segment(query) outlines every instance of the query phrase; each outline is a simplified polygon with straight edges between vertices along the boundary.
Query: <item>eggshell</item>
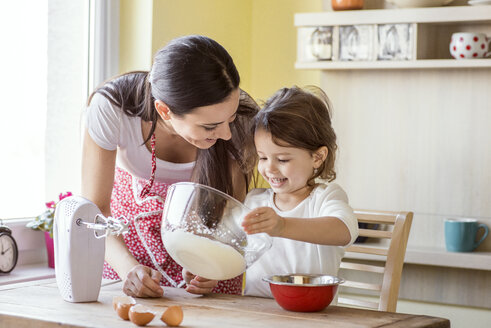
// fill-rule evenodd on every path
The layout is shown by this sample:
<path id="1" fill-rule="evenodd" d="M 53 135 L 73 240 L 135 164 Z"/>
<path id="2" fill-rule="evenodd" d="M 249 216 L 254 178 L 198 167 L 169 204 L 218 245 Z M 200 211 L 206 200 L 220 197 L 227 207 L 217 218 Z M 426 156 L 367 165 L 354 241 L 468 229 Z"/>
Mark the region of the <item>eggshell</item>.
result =
<path id="1" fill-rule="evenodd" d="M 129 320 L 129 310 L 132 306 L 132 304 L 130 304 L 118 303 L 117 306 L 116 311 L 119 317 L 123 319 L 124 320 Z"/>
<path id="2" fill-rule="evenodd" d="M 125 296 L 114 296 L 112 302 L 114 310 L 118 309 L 117 308 L 117 304 L 119 303 L 128 304 L 133 304 L 133 306 L 136 302 L 133 297 L 124 295 Z"/>
<path id="3" fill-rule="evenodd" d="M 144 326 L 151 322 L 155 316 L 155 313 L 148 308 L 140 304 L 136 304 L 129 309 L 129 317 L 130 321 L 139 326 Z"/>
<path id="4" fill-rule="evenodd" d="M 175 327 L 180 325 L 183 320 L 183 314 L 182 307 L 177 305 L 176 306 L 172 306 L 168 307 L 164 313 L 162 314 L 161 319 L 167 326 Z"/>
<path id="5" fill-rule="evenodd" d="M 117 296 L 113 297 L 113 307 L 117 313 L 119 317 L 123 319 L 124 320 L 129 320 L 129 313 L 128 315 L 129 310 L 136 302 L 132 297 L 128 296 Z"/>

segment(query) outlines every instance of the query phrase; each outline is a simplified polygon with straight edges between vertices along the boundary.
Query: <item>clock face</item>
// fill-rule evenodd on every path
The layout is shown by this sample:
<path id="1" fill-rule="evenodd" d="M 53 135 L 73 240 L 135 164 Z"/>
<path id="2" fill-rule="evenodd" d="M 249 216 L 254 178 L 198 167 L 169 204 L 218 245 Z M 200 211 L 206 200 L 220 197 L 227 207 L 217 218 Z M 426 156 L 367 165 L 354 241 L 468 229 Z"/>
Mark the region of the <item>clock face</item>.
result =
<path id="1" fill-rule="evenodd" d="M 13 238 L 8 234 L 0 234 L 0 272 L 8 273 L 15 267 L 17 260 L 17 246 Z"/>

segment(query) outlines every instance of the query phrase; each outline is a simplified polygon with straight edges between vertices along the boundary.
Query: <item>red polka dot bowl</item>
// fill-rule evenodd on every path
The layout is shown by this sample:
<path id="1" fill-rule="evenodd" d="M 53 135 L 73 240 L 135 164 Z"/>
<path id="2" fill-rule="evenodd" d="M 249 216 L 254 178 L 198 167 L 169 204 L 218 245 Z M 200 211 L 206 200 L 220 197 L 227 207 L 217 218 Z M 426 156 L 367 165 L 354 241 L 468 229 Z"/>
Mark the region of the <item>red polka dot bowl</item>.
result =
<path id="1" fill-rule="evenodd" d="M 309 274 L 290 274 L 288 275 L 275 275 L 263 278 L 263 280 L 269 283 L 272 294 L 279 305 L 286 310 L 298 312 L 314 312 L 321 311 L 330 305 L 337 292 L 338 286 L 345 281 L 337 276 Z"/>
<path id="2" fill-rule="evenodd" d="M 482 58 L 491 56 L 490 46 L 491 38 L 486 36 L 484 33 L 466 33 L 462 32 L 452 34 L 451 42 L 449 47 L 451 56 L 456 59 L 471 59 Z"/>

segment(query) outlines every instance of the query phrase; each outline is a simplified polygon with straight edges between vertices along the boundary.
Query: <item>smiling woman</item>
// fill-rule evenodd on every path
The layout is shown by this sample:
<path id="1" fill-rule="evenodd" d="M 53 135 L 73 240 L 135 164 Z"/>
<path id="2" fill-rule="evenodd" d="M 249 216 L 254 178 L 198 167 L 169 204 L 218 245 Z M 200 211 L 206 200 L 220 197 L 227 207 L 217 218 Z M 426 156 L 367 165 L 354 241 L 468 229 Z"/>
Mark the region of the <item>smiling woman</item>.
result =
<path id="1" fill-rule="evenodd" d="M 104 278 L 124 280 L 123 291 L 129 295 L 140 297 L 161 297 L 163 290 L 159 285 L 182 286 L 187 283 L 187 291 L 195 293 L 219 292 L 241 294 L 242 276 L 219 282 L 182 269 L 163 247 L 160 232 L 162 213 L 169 185 L 182 181 L 191 181 L 213 187 L 240 200 L 244 199 L 255 162 L 251 126 L 252 118 L 259 108 L 250 96 L 239 87 L 240 77 L 231 55 L 215 40 L 203 35 L 188 35 L 173 40 L 156 52 L 150 71 L 137 71 L 125 73 L 110 80 L 96 90 L 89 98 L 86 113 L 86 127 L 83 154 L 83 196 L 97 204 L 104 215 L 129 219 L 129 233 L 121 237 L 107 237 Z M 221 211 L 220 206 L 212 207 L 206 199 L 199 208 L 213 213 Z"/>

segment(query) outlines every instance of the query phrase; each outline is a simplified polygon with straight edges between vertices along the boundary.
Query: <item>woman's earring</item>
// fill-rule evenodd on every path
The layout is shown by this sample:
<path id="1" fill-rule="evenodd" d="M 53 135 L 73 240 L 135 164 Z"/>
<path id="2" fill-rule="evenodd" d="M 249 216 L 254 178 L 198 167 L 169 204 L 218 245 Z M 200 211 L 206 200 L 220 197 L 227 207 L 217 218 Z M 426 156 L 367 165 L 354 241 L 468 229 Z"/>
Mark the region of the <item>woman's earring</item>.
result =
<path id="1" fill-rule="evenodd" d="M 314 168 L 314 174 L 315 176 L 318 172 L 318 169 L 316 168 Z"/>

